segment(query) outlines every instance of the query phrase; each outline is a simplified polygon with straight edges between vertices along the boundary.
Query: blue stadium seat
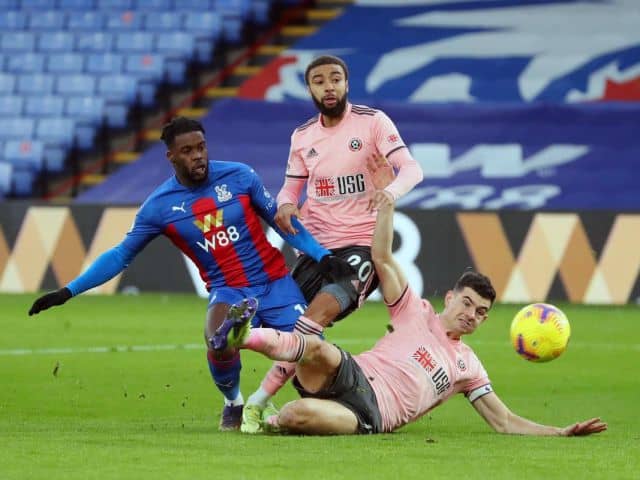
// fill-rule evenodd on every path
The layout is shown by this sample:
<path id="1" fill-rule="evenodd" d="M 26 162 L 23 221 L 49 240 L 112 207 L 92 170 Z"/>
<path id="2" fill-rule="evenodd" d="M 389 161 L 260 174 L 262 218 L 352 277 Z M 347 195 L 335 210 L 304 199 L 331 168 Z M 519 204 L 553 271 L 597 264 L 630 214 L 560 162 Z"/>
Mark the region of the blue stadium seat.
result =
<path id="1" fill-rule="evenodd" d="M 8 32 L 2 34 L 0 38 L 0 49 L 5 53 L 16 53 L 33 51 L 36 43 L 35 35 L 29 32 Z"/>
<path id="2" fill-rule="evenodd" d="M 164 11 L 146 12 L 143 23 L 145 30 L 152 32 L 157 32 L 178 31 L 181 27 L 180 16 L 176 12 Z"/>
<path id="3" fill-rule="evenodd" d="M 95 97 L 73 97 L 66 100 L 66 116 L 74 119 L 76 123 L 75 134 L 75 138 L 77 147 L 82 150 L 88 150 L 93 148 L 93 142 L 97 128 L 101 127 L 104 121 L 104 115 L 105 103 L 104 99 Z"/>
<path id="4" fill-rule="evenodd" d="M 9 10 L 14 10 L 18 9 L 18 0 L 0 0 L 0 9 L 2 9 L 2 11 Z"/>
<path id="5" fill-rule="evenodd" d="M 4 55 L 0 53 L 0 72 L 4 72 L 5 70 L 5 63 L 6 65 L 5 57 Z"/>
<path id="6" fill-rule="evenodd" d="M 100 12 L 92 11 L 72 11 L 67 14 L 67 29 L 73 32 L 79 31 L 98 32 L 102 30 L 104 25 L 104 17 Z"/>
<path id="7" fill-rule="evenodd" d="M 26 95 L 41 95 L 48 94 L 53 92 L 54 81 L 55 77 L 53 75 L 41 74 L 23 74 L 18 77 L 17 86 L 17 92 Z"/>
<path id="8" fill-rule="evenodd" d="M 98 79 L 98 88 L 97 92 L 100 97 L 105 98 L 108 102 L 121 103 L 129 105 L 133 105 L 136 101 L 137 85 L 137 81 L 134 77 L 125 75 L 106 75 Z"/>
<path id="9" fill-rule="evenodd" d="M 134 9 L 138 11 L 142 11 L 157 12 L 170 10 L 172 6 L 171 0 L 134 0 Z"/>
<path id="10" fill-rule="evenodd" d="M 20 8 L 23 10 L 40 10 L 38 11 L 47 10 L 51 10 L 55 9 L 56 5 L 56 0 L 20 0 Z"/>
<path id="11" fill-rule="evenodd" d="M 35 130 L 35 121 L 32 119 L 18 117 L 12 118 L 9 117 L 5 118 L 0 118 L 0 140 L 10 140 L 15 139 L 24 140 L 32 138 Z"/>
<path id="12" fill-rule="evenodd" d="M 239 16 L 243 20 L 247 20 L 250 18 L 251 10 L 251 4 L 250 0 L 214 0 L 214 10 L 226 18 L 228 16 Z"/>
<path id="13" fill-rule="evenodd" d="M 173 32 L 171 33 L 166 33 L 156 34 L 156 51 L 167 57 L 174 58 L 190 59 L 193 55 L 195 50 L 194 36 L 184 32 Z"/>
<path id="14" fill-rule="evenodd" d="M 215 45 L 222 36 L 222 19 L 216 12 L 206 12 L 198 13 L 190 12 L 184 15 L 184 30 L 195 36 L 196 42 L 196 56 L 198 61 L 202 63 L 207 63 L 211 61 Z"/>
<path id="15" fill-rule="evenodd" d="M 103 10 L 114 10 L 119 11 L 128 10 L 132 9 L 133 4 L 132 0 L 97 0 L 98 9 Z"/>
<path id="16" fill-rule="evenodd" d="M 185 11 L 191 10 L 196 11 L 207 11 L 214 8 L 214 4 L 213 0 L 174 0 L 173 8 L 178 11 L 182 10 Z"/>
<path id="17" fill-rule="evenodd" d="M 73 53 L 59 53 L 55 54 L 51 54 L 47 59 L 46 70 L 50 73 L 60 74 L 75 73 L 81 73 L 83 70 L 84 58 L 81 54 Z"/>
<path id="18" fill-rule="evenodd" d="M 13 95 L 0 95 L 0 117 L 20 117 L 22 114 L 24 101 L 22 97 Z"/>
<path id="19" fill-rule="evenodd" d="M 0 164 L 0 196 L 5 196 L 12 192 L 12 179 L 13 167 L 9 162 L 2 161 Z"/>
<path id="20" fill-rule="evenodd" d="M 63 116 L 64 110 L 64 98 L 59 96 L 45 95 L 47 96 L 27 97 L 24 109 L 25 115 L 32 118 L 55 117 Z"/>
<path id="21" fill-rule="evenodd" d="M 4 32 L 11 31 L 18 31 L 22 30 L 26 28 L 27 20 L 27 16 L 24 12 L 18 11 L 8 11 L 3 9 L 0 13 L 0 31 Z"/>
<path id="22" fill-rule="evenodd" d="M 65 17 L 62 12 L 53 10 L 55 11 L 39 11 L 30 13 L 28 21 L 28 28 L 32 31 L 55 31 L 64 29 Z"/>
<path id="23" fill-rule="evenodd" d="M 0 73 L 0 95 L 9 94 L 14 93 L 15 89 L 16 80 L 15 76 L 8 74 Z"/>
<path id="24" fill-rule="evenodd" d="M 127 56 L 125 67 L 125 73 L 130 74 L 138 78 L 138 97 L 142 105 L 146 107 L 152 106 L 155 102 L 156 85 L 162 82 L 164 74 L 164 59 L 161 55 L 137 54 Z"/>
<path id="25" fill-rule="evenodd" d="M 112 31 L 137 31 L 141 29 L 142 19 L 142 14 L 134 11 L 125 11 L 123 12 L 111 12 L 106 14 L 106 18 L 105 29 Z"/>
<path id="26" fill-rule="evenodd" d="M 270 0 L 252 0 L 252 10 L 251 15 L 253 20 L 260 25 L 264 25 L 268 24 L 270 20 L 271 4 Z"/>
<path id="27" fill-rule="evenodd" d="M 146 32 L 124 32 L 122 33 L 116 34 L 116 41 L 115 50 L 122 53 L 153 53 L 153 34 Z"/>
<path id="28" fill-rule="evenodd" d="M 79 52 L 109 52 L 112 50 L 113 42 L 113 38 L 112 34 L 101 32 L 88 32 L 86 33 L 82 33 L 76 34 L 76 50 Z"/>
<path id="29" fill-rule="evenodd" d="M 37 49 L 41 52 L 49 53 L 56 52 L 69 52 L 73 51 L 75 40 L 74 34 L 69 32 L 61 31 L 54 32 L 44 32 L 39 34 L 37 45 Z"/>
<path id="30" fill-rule="evenodd" d="M 29 52 L 24 54 L 10 56 L 7 63 L 6 70 L 8 72 L 19 74 L 30 73 L 43 73 L 45 69 L 45 55 Z"/>
<path id="31" fill-rule="evenodd" d="M 26 140 L 8 140 L 4 147 L 4 159 L 15 166 L 26 166 L 37 171 L 41 170 L 43 165 L 43 156 L 44 146 L 41 142 L 28 139 Z"/>
<path id="32" fill-rule="evenodd" d="M 69 97 L 70 96 L 87 96 L 95 94 L 96 88 L 96 79 L 94 76 L 85 74 L 69 74 L 65 75 L 61 75 L 57 77 L 56 88 L 56 92 L 61 95 Z"/>
<path id="33" fill-rule="evenodd" d="M 86 69 L 87 73 L 96 75 L 115 74 L 120 73 L 123 69 L 123 56 L 119 54 L 109 53 L 95 53 L 87 55 L 87 62 Z"/>
<path id="34" fill-rule="evenodd" d="M 74 146 L 74 122 L 72 119 L 61 117 L 55 118 L 44 118 L 37 121 L 36 132 L 36 139 L 45 143 L 44 158 L 46 171 L 59 172 L 64 169 L 68 150 Z"/>
<path id="35" fill-rule="evenodd" d="M 73 11 L 92 10 L 95 6 L 95 0 L 58 0 L 58 5 L 59 9 L 66 11 Z"/>

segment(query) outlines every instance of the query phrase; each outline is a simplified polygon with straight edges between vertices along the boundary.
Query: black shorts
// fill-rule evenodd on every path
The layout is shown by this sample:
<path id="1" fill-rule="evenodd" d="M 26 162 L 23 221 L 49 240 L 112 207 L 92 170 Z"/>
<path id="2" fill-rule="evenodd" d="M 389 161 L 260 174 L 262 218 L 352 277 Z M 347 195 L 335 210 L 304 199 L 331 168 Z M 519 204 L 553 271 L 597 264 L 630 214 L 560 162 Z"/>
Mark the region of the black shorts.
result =
<path id="1" fill-rule="evenodd" d="M 302 398 L 306 397 L 331 400 L 343 405 L 354 413 L 358 422 L 358 433 L 363 434 L 381 433 L 382 429 L 382 421 L 375 393 L 365 375 L 359 366 L 349 353 L 337 347 L 341 350 L 342 358 L 336 376 L 332 385 L 326 389 L 316 393 L 311 393 L 305 390 L 296 377 L 294 377 L 292 383 Z"/>
<path id="2" fill-rule="evenodd" d="M 308 304 L 321 291 L 327 291 L 336 297 L 342 308 L 336 320 L 342 319 L 360 307 L 365 300 L 377 287 L 379 282 L 371 256 L 371 248 L 363 246 L 351 246 L 332 250 L 333 254 L 345 260 L 353 266 L 356 283 L 347 280 L 334 284 L 329 284 L 319 272 L 318 263 L 307 255 L 301 255 L 293 266 L 291 274 L 301 290 Z"/>

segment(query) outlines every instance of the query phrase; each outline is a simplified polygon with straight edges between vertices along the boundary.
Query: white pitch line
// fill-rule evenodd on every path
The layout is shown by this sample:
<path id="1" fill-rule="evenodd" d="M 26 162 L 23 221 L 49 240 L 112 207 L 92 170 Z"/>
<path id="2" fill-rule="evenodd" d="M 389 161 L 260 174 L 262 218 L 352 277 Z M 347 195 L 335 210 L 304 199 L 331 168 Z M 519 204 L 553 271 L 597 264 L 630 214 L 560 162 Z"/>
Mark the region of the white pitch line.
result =
<path id="1" fill-rule="evenodd" d="M 94 353 L 112 353 L 145 352 L 184 350 L 204 350 L 206 346 L 202 343 L 195 343 L 191 344 L 168 344 L 146 345 L 127 345 L 105 346 L 81 347 L 41 348 L 30 349 L 26 348 L 12 349 L 0 349 L 0 356 L 50 355 Z M 569 348 L 589 348 L 605 350 L 617 350 L 640 351 L 640 344 L 593 343 L 592 342 L 570 342 Z M 378 339 L 374 338 L 352 339 L 329 338 L 329 342 L 339 345 L 373 345 Z M 471 345 L 509 347 L 509 341 L 487 341 L 479 340 L 471 342 Z"/>

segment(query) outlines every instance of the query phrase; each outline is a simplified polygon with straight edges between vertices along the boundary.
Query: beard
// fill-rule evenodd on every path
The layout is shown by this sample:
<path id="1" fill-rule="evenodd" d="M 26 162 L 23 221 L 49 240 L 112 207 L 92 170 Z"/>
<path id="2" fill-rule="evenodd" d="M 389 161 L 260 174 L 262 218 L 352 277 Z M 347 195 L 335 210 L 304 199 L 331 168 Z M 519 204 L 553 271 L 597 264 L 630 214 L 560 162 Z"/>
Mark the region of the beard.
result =
<path id="1" fill-rule="evenodd" d="M 347 98 L 346 92 L 342 98 L 337 100 L 336 104 L 332 107 L 327 107 L 313 95 L 312 96 L 313 101 L 320 113 L 325 116 L 331 118 L 337 118 L 341 117 L 346 108 Z"/>

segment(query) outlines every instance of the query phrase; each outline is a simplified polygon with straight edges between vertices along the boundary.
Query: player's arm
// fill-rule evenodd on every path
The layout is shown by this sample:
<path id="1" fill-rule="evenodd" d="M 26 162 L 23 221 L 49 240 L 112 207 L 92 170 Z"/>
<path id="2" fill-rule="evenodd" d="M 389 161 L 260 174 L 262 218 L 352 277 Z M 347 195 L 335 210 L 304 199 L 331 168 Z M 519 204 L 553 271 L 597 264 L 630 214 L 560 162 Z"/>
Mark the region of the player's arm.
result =
<path id="1" fill-rule="evenodd" d="M 284 183 L 280 191 L 277 196 L 277 203 L 278 207 L 274 219 L 279 228 L 284 232 L 292 234 L 298 233 L 296 226 L 292 223 L 292 218 L 302 219 L 301 213 L 298 208 L 301 193 L 308 178 L 308 171 L 302 158 L 295 153 L 294 146 L 296 133 L 295 130 L 291 137 L 291 143 Z"/>
<path id="2" fill-rule="evenodd" d="M 579 436 L 588 435 L 601 432 L 607 429 L 607 424 L 598 418 L 593 418 L 582 422 L 578 422 L 565 427 L 548 426 L 536 423 L 513 413 L 500 399 L 492 390 L 476 399 L 471 401 L 475 409 L 496 432 L 508 434 L 534 435 L 543 436 L 547 435 L 564 436 Z"/>
<path id="3" fill-rule="evenodd" d="M 414 158 L 408 148 L 404 143 L 395 125 L 389 117 L 381 111 L 376 115 L 376 122 L 374 125 L 374 133 L 378 150 L 393 166 L 397 172 L 396 178 L 383 189 L 390 194 L 394 201 L 407 193 L 423 180 L 424 176 L 423 170 Z"/>
<path id="4" fill-rule="evenodd" d="M 385 202 L 378 210 L 372 245 L 372 257 L 378 277 L 379 277 L 381 290 L 384 300 L 388 304 L 394 304 L 400 297 L 406 289 L 407 285 L 407 280 L 400 266 L 396 261 L 392 253 L 392 245 L 394 232 L 393 225 L 393 220 L 394 206 L 392 202 Z"/>
<path id="5" fill-rule="evenodd" d="M 139 251 L 143 249 L 149 241 L 157 235 L 155 227 L 149 225 L 138 215 L 133 227 L 122 242 L 118 245 L 104 252 L 81 274 L 64 287 L 60 289 L 46 294 L 35 300 L 28 313 L 33 315 L 54 306 L 61 305 L 74 296 L 104 283 L 111 279 L 124 270 Z"/>

